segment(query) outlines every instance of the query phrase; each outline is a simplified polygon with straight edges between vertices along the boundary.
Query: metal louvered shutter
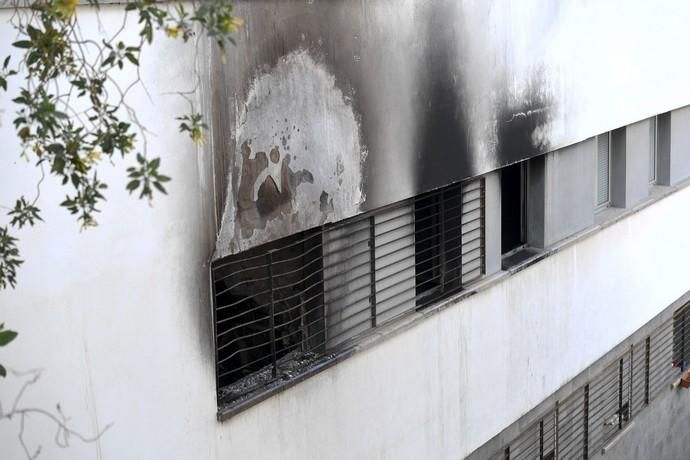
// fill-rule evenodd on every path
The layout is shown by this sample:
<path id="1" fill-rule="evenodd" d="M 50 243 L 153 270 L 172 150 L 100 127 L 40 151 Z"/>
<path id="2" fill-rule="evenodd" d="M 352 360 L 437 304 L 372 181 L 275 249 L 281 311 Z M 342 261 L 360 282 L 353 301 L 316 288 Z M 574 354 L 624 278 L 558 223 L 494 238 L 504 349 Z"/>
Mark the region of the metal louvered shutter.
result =
<path id="1" fill-rule="evenodd" d="M 597 165 L 596 198 L 596 206 L 601 207 L 607 205 L 610 199 L 610 133 L 606 133 L 601 135 L 597 136 Z"/>
<path id="2" fill-rule="evenodd" d="M 461 238 L 462 250 L 462 271 L 461 276 L 463 285 L 473 281 L 481 277 L 484 272 L 484 205 L 485 201 L 484 196 L 484 179 L 477 179 L 463 185 L 461 189 L 462 199 L 462 234 Z"/>

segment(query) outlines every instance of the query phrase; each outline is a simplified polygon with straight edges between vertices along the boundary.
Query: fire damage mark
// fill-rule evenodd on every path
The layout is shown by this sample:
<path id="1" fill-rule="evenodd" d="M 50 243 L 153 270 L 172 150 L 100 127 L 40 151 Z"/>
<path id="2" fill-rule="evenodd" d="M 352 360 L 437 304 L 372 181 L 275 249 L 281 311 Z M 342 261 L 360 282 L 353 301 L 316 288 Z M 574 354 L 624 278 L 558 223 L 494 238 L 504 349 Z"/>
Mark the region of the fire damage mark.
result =
<path id="1" fill-rule="evenodd" d="M 265 152 L 257 152 L 252 159 L 252 151 L 248 141 L 241 145 L 242 167 L 238 195 L 237 218 L 242 230 L 242 237 L 246 238 L 250 237 L 255 229 L 265 229 L 267 221 L 283 216 L 289 216 L 299 212 L 293 209 L 294 198 L 298 186 L 305 182 L 310 184 L 314 182 L 313 174 L 305 169 L 298 171 L 293 171 L 289 166 L 291 158 L 289 154 L 285 155 L 281 162 L 279 146 L 274 147 L 270 152 L 268 158 Z M 276 164 L 280 162 L 278 177 L 274 178 L 269 169 L 269 158 L 272 163 Z"/>
<path id="2" fill-rule="evenodd" d="M 324 221 L 327 215 L 333 213 L 334 211 L 333 199 L 329 198 L 329 194 L 323 190 L 320 196 L 320 210 L 322 214 Z"/>
<path id="3" fill-rule="evenodd" d="M 321 61 L 312 57 L 307 50 L 299 49 L 281 57 L 273 67 L 262 68 L 248 84 L 246 97 L 236 102 L 239 112 L 236 120 L 232 167 L 224 213 L 216 245 L 216 257 L 244 251 L 261 244 L 324 224 L 356 215 L 365 199 L 363 188 L 363 166 L 366 160 L 366 152 L 360 141 L 360 125 L 347 97 L 336 84 L 335 78 Z M 328 197 L 322 206 L 321 195 L 323 191 Z"/>
<path id="4" fill-rule="evenodd" d="M 543 71 L 537 71 L 529 81 L 521 94 L 510 97 L 505 93 L 499 100 L 497 110 L 497 120 L 496 133 L 498 158 L 502 164 L 510 164 L 528 157 L 542 153 L 549 149 L 548 136 L 546 136 L 554 103 L 547 90 L 547 86 Z"/>

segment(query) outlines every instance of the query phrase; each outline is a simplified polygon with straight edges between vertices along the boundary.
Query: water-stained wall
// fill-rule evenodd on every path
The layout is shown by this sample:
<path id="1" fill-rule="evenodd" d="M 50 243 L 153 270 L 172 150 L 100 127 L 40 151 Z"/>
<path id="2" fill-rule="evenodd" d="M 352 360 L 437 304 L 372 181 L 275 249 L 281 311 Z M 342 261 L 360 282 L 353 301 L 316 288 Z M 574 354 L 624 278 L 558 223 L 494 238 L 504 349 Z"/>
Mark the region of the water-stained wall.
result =
<path id="1" fill-rule="evenodd" d="M 216 255 L 220 257 L 326 222 L 333 222 L 575 142 L 690 102 L 690 64 L 676 56 L 690 36 L 681 17 L 690 17 L 690 5 L 678 0 L 661 9 L 641 1 L 473 0 L 331 0 L 239 0 L 235 12 L 247 22 L 225 65 L 218 58 L 214 65 L 214 148 L 225 166 L 219 194 L 225 197 Z"/>

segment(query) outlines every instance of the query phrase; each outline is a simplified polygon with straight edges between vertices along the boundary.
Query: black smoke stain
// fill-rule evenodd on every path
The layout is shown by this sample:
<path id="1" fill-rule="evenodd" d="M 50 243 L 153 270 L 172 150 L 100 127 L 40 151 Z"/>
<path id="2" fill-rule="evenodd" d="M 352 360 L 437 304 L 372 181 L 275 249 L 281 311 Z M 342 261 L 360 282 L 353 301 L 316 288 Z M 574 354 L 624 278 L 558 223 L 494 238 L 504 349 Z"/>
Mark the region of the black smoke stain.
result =
<path id="1" fill-rule="evenodd" d="M 464 78 L 461 71 L 460 58 L 461 39 L 458 35 L 456 20 L 459 6 L 454 2 L 444 3 L 436 2 L 431 8 L 423 39 L 427 45 L 425 70 L 420 79 L 423 83 L 418 104 L 422 109 L 418 122 L 417 163 L 414 171 L 417 194 L 454 182 L 471 174 L 473 161 L 469 150 L 467 118 L 463 95 Z"/>
<path id="2" fill-rule="evenodd" d="M 499 164 L 504 165 L 511 164 L 548 151 L 550 147 L 541 133 L 549 124 L 554 103 L 552 97 L 549 93 L 542 72 L 535 72 L 526 89 L 522 94 L 509 96 L 506 90 L 497 101 L 496 110 L 497 125 L 496 130 L 496 153 Z"/>

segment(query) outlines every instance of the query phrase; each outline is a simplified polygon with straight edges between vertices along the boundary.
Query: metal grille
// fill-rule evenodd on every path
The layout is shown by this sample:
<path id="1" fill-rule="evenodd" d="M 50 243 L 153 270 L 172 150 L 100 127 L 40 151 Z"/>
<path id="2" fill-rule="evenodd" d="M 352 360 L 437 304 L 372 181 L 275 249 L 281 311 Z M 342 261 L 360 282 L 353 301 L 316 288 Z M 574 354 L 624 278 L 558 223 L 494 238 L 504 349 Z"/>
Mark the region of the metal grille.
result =
<path id="1" fill-rule="evenodd" d="M 484 274 L 484 179 L 477 179 L 468 183 L 458 184 L 336 224 L 324 226 L 264 245 L 214 263 L 213 272 L 217 378 L 220 404 L 228 404 L 248 397 L 253 393 L 294 377 L 356 341 L 358 336 L 372 329 L 455 293 Z"/>
<path id="2" fill-rule="evenodd" d="M 491 456 L 490 460 L 541 459 L 590 459 L 626 427 L 628 423 L 668 387 L 669 383 L 687 368 L 690 352 L 690 306 L 686 305 L 644 339 L 633 345 L 589 382 L 572 393 L 564 400 L 558 402 L 539 419 L 521 432 L 518 437 Z"/>
<path id="3" fill-rule="evenodd" d="M 597 136 L 597 173 L 596 206 L 606 206 L 610 200 L 610 133 L 606 133 L 601 135 Z"/>

